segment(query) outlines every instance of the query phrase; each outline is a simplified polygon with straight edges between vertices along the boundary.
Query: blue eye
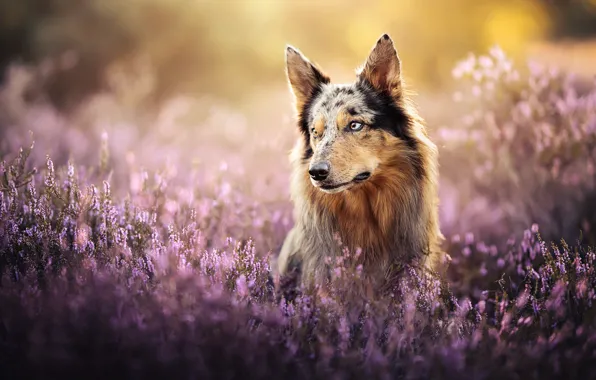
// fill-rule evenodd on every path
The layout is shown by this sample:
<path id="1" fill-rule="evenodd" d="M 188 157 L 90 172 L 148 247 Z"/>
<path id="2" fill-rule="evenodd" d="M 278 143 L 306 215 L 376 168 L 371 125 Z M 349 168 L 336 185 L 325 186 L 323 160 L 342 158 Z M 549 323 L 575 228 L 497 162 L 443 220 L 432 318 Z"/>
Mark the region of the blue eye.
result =
<path id="1" fill-rule="evenodd" d="M 350 132 L 351 131 L 355 131 L 353 132 L 360 131 L 364 126 L 364 124 L 356 122 L 351 122 L 349 125 Z"/>

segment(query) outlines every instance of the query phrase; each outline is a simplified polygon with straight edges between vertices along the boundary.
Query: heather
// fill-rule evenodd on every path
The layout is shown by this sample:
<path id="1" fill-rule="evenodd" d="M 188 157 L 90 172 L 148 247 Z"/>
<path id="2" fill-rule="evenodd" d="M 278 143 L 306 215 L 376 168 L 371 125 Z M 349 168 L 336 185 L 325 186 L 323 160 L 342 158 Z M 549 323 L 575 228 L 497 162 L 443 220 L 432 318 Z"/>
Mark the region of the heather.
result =
<path id="1" fill-rule="evenodd" d="M 273 290 L 268 260 L 292 225 L 287 152 L 296 136 L 291 116 L 274 112 L 287 98 L 267 93 L 257 129 L 241 112 L 209 98 L 171 98 L 154 116 L 135 111 L 151 92 L 151 71 L 140 66 L 136 77 L 112 73 L 110 91 L 96 94 L 75 112 L 66 115 L 41 98 L 30 99 L 44 70 L 15 66 L 1 91 L 0 196 L 0 369 L 3 377 L 82 378 L 405 378 L 412 379 L 589 378 L 596 375 L 596 332 L 594 252 L 594 150 L 596 127 L 596 83 L 549 67 L 515 64 L 497 47 L 486 54 L 463 59 L 454 69 L 458 90 L 446 103 L 464 111 L 456 116 L 428 115 L 443 124 L 429 128 L 441 154 L 441 219 L 451 263 L 445 278 L 406 267 L 391 296 L 374 296 L 359 276 L 361 268 L 349 265 L 350 251 L 335 263 L 331 285 L 325 289 L 301 289 L 289 299 L 280 298 Z M 63 71 L 60 60 L 43 69 Z"/>

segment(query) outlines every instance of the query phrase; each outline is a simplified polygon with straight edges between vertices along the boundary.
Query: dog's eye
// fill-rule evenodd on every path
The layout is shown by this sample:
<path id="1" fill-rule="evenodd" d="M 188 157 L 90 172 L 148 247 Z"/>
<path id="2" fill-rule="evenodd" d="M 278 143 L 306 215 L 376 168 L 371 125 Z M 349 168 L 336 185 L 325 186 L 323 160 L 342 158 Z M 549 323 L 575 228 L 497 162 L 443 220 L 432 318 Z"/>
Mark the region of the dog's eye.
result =
<path id="1" fill-rule="evenodd" d="M 364 125 L 361 123 L 355 122 L 351 122 L 349 126 L 350 131 L 360 131 L 363 127 Z"/>

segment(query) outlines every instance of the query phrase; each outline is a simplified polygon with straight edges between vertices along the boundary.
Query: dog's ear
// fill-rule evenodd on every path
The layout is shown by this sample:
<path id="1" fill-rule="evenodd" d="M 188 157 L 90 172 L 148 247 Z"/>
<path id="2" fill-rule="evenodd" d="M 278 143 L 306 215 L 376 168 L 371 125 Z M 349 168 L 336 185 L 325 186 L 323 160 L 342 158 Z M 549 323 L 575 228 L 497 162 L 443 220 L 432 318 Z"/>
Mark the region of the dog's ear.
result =
<path id="1" fill-rule="evenodd" d="M 291 89 L 295 96 L 297 108 L 301 110 L 304 105 L 313 94 L 316 89 L 322 84 L 326 84 L 330 82 L 329 78 L 303 55 L 299 50 L 287 44 L 286 51 L 286 59 L 287 75 Z"/>
<path id="2" fill-rule="evenodd" d="M 379 91 L 386 91 L 391 95 L 395 97 L 399 97 L 401 90 L 401 63 L 393 43 L 389 35 L 385 34 L 376 42 L 364 65 L 360 70 L 358 74 L 359 78 L 366 81 Z"/>

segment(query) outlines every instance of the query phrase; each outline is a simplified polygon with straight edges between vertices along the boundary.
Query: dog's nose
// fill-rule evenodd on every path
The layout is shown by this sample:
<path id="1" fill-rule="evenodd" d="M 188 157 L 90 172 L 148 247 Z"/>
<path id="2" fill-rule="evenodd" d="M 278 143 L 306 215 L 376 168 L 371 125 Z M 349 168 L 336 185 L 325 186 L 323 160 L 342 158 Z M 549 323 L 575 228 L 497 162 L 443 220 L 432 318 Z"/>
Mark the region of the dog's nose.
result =
<path id="1" fill-rule="evenodd" d="M 322 181 L 326 179 L 328 177 L 330 168 L 328 163 L 323 161 L 324 162 L 318 162 L 311 166 L 309 170 L 309 173 L 312 179 L 316 181 Z"/>

